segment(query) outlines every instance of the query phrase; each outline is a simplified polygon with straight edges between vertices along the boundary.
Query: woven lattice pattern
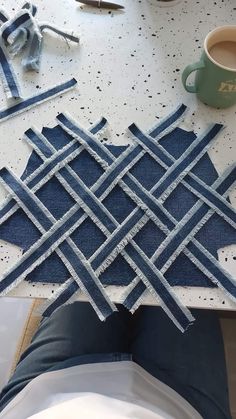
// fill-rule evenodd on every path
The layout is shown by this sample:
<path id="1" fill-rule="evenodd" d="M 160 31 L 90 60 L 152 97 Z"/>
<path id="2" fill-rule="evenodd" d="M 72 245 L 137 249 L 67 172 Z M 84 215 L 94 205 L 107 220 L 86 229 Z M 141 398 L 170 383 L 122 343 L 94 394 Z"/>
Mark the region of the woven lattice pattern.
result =
<path id="1" fill-rule="evenodd" d="M 206 152 L 222 128 L 220 124 L 211 125 L 205 134 L 198 137 L 188 132 L 188 139 L 179 139 L 179 155 L 172 154 L 162 145 L 163 137 L 167 143 L 173 134 L 181 135 L 174 127 L 186 108 L 182 105 L 177 111 L 147 133 L 142 132 L 134 123 L 128 128 L 134 140 L 128 147 L 107 147 L 96 139 L 95 134 L 105 126 L 106 120 L 102 120 L 88 131 L 82 128 L 68 116 L 61 114 L 57 117 L 59 125 L 55 130 L 44 130 L 42 134 L 30 128 L 25 134 L 25 139 L 34 149 L 30 165 L 21 180 L 6 168 L 0 169 L 0 180 L 10 194 L 0 211 L 1 221 L 0 237 L 19 244 L 19 234 L 24 237 L 25 251 L 20 261 L 2 276 L 0 284 L 0 294 L 5 294 L 27 277 L 38 282 L 55 268 L 61 278 L 57 281 L 51 277 L 47 281 L 63 283 L 45 311 L 45 315 L 50 315 L 55 309 L 73 299 L 74 295 L 82 290 L 87 296 L 100 318 L 104 319 L 117 309 L 106 293 L 105 284 L 124 285 L 124 303 L 132 312 L 137 308 L 144 293 L 148 291 L 156 297 L 167 314 L 183 332 L 194 319 L 190 312 L 178 299 L 168 275 L 175 275 L 175 265 L 181 265 L 187 277 L 196 271 L 202 280 L 193 285 L 220 286 L 234 301 L 236 294 L 235 281 L 219 264 L 214 253 L 212 240 L 216 246 L 235 242 L 236 213 L 227 198 L 236 178 L 236 168 L 231 168 L 218 178 Z"/>

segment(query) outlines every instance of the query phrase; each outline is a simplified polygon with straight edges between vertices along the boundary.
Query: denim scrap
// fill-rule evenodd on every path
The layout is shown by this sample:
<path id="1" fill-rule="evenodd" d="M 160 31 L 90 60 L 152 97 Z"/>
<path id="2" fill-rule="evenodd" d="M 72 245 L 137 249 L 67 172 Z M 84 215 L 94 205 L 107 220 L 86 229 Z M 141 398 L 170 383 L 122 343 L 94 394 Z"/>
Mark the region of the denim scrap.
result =
<path id="1" fill-rule="evenodd" d="M 0 11 L 0 22 L 1 26 L 0 33 L 0 74 L 2 78 L 5 92 L 8 98 L 20 98 L 22 97 L 16 75 L 15 76 L 14 71 L 10 62 L 10 57 L 18 55 L 25 49 L 27 50 L 27 55 L 22 61 L 23 69 L 26 71 L 38 71 L 39 69 L 43 35 L 45 30 L 49 30 L 60 36 L 75 43 L 79 43 L 79 38 L 71 33 L 66 32 L 46 22 L 38 22 L 36 19 L 37 7 L 30 2 L 26 2 L 13 18 L 9 18 L 8 16 L 4 11 Z"/>
<path id="2" fill-rule="evenodd" d="M 16 104 L 1 110 L 0 111 L 0 122 L 4 121 L 21 113 L 36 106 L 45 102 L 45 101 L 67 92 L 75 87 L 77 83 L 76 79 L 72 79 L 61 84 L 55 86 L 41 93 L 25 99 L 21 101 Z M 0 56 L 1 54 L 1 47 L 0 49 Z"/>
<path id="3" fill-rule="evenodd" d="M 34 149 L 21 183 L 9 171 L 1 170 L 1 178 L 15 199 L 8 198 L 0 211 L 1 220 L 0 237 L 23 247 L 26 253 L 16 266 L 0 281 L 0 291 L 4 293 L 25 277 L 36 282 L 45 282 L 45 274 L 56 272 L 55 282 L 63 284 L 44 313 L 48 315 L 63 304 L 71 300 L 76 292 L 94 282 L 89 290 L 90 300 L 100 317 L 105 318 L 112 310 L 105 293 L 100 296 L 95 292 L 96 284 L 100 292 L 102 284 L 125 285 L 124 304 L 134 312 L 146 288 L 159 299 L 163 308 L 179 329 L 183 332 L 194 320 L 187 309 L 183 307 L 176 297 L 172 285 L 221 286 L 234 301 L 236 294 L 235 280 L 217 263 L 216 254 L 218 248 L 235 242 L 235 211 L 226 199 L 235 179 L 235 167 L 219 179 L 205 151 L 222 127 L 219 123 L 211 126 L 207 133 L 196 139 L 194 132 L 187 132 L 174 126 L 185 110 L 184 104 L 178 110 L 145 134 L 133 123 L 130 128 L 134 137 L 134 143 L 129 146 L 106 146 L 98 142 L 94 135 L 106 122 L 102 121 L 89 132 L 64 115 L 58 115 L 59 126 L 52 129 L 44 128 L 42 134 L 32 129 L 26 132 L 25 138 Z M 51 225 L 45 224 L 45 216 L 50 214 Z M 85 268 L 83 278 L 75 278 L 78 266 L 77 275 Z M 9 232 L 14 230 L 14 236 L 10 238 Z"/>

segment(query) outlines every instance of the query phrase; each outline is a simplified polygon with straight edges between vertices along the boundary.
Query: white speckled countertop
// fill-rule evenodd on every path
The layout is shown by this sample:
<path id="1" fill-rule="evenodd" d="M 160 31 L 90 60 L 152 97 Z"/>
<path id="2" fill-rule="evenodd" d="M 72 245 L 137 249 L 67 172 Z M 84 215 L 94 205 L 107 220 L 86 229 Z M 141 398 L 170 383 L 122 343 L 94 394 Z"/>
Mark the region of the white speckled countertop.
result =
<path id="1" fill-rule="evenodd" d="M 20 60 L 14 61 L 14 67 L 20 78 L 24 95 L 28 96 L 75 76 L 79 87 L 60 98 L 54 99 L 15 118 L 0 124 L 1 145 L 0 150 L 0 167 L 7 165 L 19 176 L 24 171 L 31 150 L 21 139 L 24 132 L 29 126 L 34 125 L 41 129 L 43 125 L 54 126 L 56 114 L 66 110 L 86 126 L 95 121 L 101 116 L 106 116 L 110 124 L 110 141 L 116 144 L 124 144 L 126 140 L 124 134 L 126 128 L 135 120 L 141 128 L 146 129 L 158 119 L 167 115 L 181 102 L 187 104 L 190 109 L 183 127 L 188 130 L 203 131 L 210 122 L 220 122 L 225 124 L 226 128 L 219 137 L 210 151 L 210 156 L 218 172 L 222 173 L 225 168 L 236 160 L 236 106 L 227 110 L 214 110 L 198 102 L 194 96 L 186 93 L 181 84 L 181 72 L 185 66 L 199 59 L 204 38 L 208 32 L 217 26 L 236 23 L 236 5 L 234 0 L 181 0 L 171 7 L 158 7 L 156 0 L 119 0 L 125 7 L 124 11 L 113 12 L 83 6 L 73 0 L 35 0 L 38 10 L 38 19 L 52 22 L 58 26 L 72 30 L 82 36 L 80 46 L 69 45 L 63 40 L 51 35 L 45 35 L 41 70 L 39 74 L 22 74 Z M 186 287 L 176 287 L 176 292 L 185 304 L 194 307 L 222 308 L 235 310 L 236 306 L 219 290 Z M 24 282 L 11 295 L 35 297 L 48 297 L 56 289 L 56 285 L 30 285 Z M 21 255 L 21 249 L 0 241 L 0 273 L 11 266 Z M 236 276 L 236 246 L 219 250 L 219 260 L 226 269 Z M 0 3 L 12 15 L 23 3 L 18 0 L 7 0 Z M 116 302 L 120 300 L 121 289 L 110 286 L 110 294 Z M 5 95 L 0 84 L 0 107 L 6 107 Z M 230 197 L 232 204 L 236 206 L 236 195 L 235 190 Z M 153 300 L 147 295 L 146 304 L 152 304 Z M 4 199 L 4 190 L 0 189 L 0 200 Z"/>

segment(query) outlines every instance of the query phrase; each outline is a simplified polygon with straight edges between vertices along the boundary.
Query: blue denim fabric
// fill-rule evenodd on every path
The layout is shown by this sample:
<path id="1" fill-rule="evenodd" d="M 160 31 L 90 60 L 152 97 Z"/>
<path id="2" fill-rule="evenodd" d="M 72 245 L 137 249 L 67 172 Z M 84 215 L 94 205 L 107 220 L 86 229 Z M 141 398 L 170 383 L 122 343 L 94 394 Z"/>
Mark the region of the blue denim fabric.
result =
<path id="1" fill-rule="evenodd" d="M 72 305 L 61 308 L 48 319 L 43 320 L 29 347 L 22 356 L 12 377 L 0 396 L 0 410 L 10 402 L 32 379 L 45 372 L 66 368 L 76 365 L 101 362 L 112 362 L 132 360 L 140 365 L 152 375 L 171 387 L 181 395 L 206 419 L 227 419 L 231 417 L 229 410 L 227 379 L 222 338 L 217 313 L 211 312 L 194 310 L 194 314 L 197 320 L 195 327 L 190 329 L 183 335 L 168 320 L 159 307 L 142 307 L 132 316 L 123 306 L 118 306 L 119 312 L 109 317 L 105 323 L 100 322 L 89 304 L 83 303 L 75 303 Z"/>
<path id="2" fill-rule="evenodd" d="M 224 221 L 231 230 L 231 235 L 227 239 L 235 240 L 236 213 L 224 198 L 235 180 L 236 169 L 227 172 L 209 188 L 194 171 L 199 163 L 206 157 L 206 152 L 215 136 L 223 127 L 218 124 L 211 126 L 208 132 L 189 144 L 175 160 L 170 150 L 163 148 L 167 140 L 176 130 L 170 131 L 164 138 L 151 139 L 156 133 L 156 128 L 146 136 L 134 123 L 128 128 L 138 141 L 131 146 L 118 148 L 106 147 L 96 140 L 92 132 L 87 131 L 77 125 L 69 118 L 62 114 L 57 116 L 60 126 L 48 131 L 50 134 L 58 132 L 57 141 L 61 138 L 65 142 L 56 147 L 50 136 L 43 136 L 32 130 L 26 131 L 26 139 L 34 148 L 38 156 L 37 168 L 31 172 L 29 165 L 25 184 L 6 169 L 0 169 L 0 178 L 13 198 L 1 210 L 1 217 L 8 217 L 6 222 L 2 221 L 3 226 L 9 226 L 12 221 L 21 219 L 21 227 L 26 228 L 25 222 L 33 224 L 32 234 L 33 240 L 22 258 L 2 279 L 0 285 L 0 293 L 9 290 L 28 275 L 49 267 L 51 262 L 55 271 L 57 257 L 68 273 L 63 282 L 70 276 L 75 280 L 68 286 L 69 290 L 57 298 L 57 306 L 61 305 L 76 287 L 74 281 L 86 293 L 100 318 L 104 319 L 115 310 L 114 304 L 110 301 L 103 287 L 103 272 L 111 272 L 111 283 L 115 285 L 114 274 L 111 270 L 113 263 L 119 262 L 119 272 L 125 277 L 120 260 L 128 266 L 131 273 L 128 284 L 137 274 L 140 280 L 125 301 L 125 306 L 132 309 L 147 286 L 154 296 L 160 298 L 162 307 L 183 332 L 194 319 L 189 311 L 181 305 L 170 286 L 167 274 L 184 252 L 192 264 L 213 282 L 222 288 L 235 300 L 236 290 L 234 281 L 222 268 L 204 243 L 198 237 L 198 233 L 204 231 L 206 240 L 210 232 L 205 228 L 216 214 L 220 222 Z M 181 194 L 176 196 L 179 187 L 184 189 L 192 199 L 192 205 L 186 209 L 182 221 L 165 205 L 171 198 L 183 207 L 184 201 Z M 54 190 L 50 195 L 50 200 L 44 201 L 43 193 L 52 186 Z M 87 253 L 89 232 L 94 247 L 91 254 Z M 147 227 L 150 227 L 148 241 L 144 240 Z M 119 191 L 122 192 L 125 205 L 121 205 Z M 152 255 L 148 253 L 153 241 L 155 246 Z M 86 248 L 81 247 L 79 240 L 86 244 Z M 156 231 L 161 231 L 161 241 L 157 242 L 160 236 Z M 150 176 L 153 183 L 147 186 Z M 17 210 L 14 199 L 21 208 Z M 103 172 L 97 172 L 97 164 Z M 127 285 L 122 281 L 117 285 Z M 22 209 L 25 216 L 22 221 Z M 178 118 L 178 111 L 173 115 Z M 142 171 L 137 173 L 141 166 Z"/>
<path id="3" fill-rule="evenodd" d="M 26 250 L 41 237 L 38 230 L 20 208 L 10 219 L 0 226 L 0 238 L 15 244 Z M 217 249 L 235 242 L 235 232 L 233 227 L 217 214 L 215 213 L 196 235 L 199 242 L 217 259 Z M 165 277 L 171 285 L 215 286 L 182 252 L 166 272 Z M 74 201 L 54 176 L 36 194 L 57 220 L 74 205 Z M 84 222 L 71 236 L 86 258 L 90 258 L 105 240 L 105 235 L 91 219 L 87 218 Z M 147 152 L 129 172 L 149 191 L 160 179 L 165 171 Z M 53 282 L 62 283 L 69 277 L 67 269 L 58 256 L 54 253 L 28 276 L 28 281 L 45 282 L 49 278 L 53 278 Z M 176 220 L 181 220 L 186 213 L 197 202 L 198 198 L 180 183 L 166 200 L 163 205 Z M 127 285 L 135 278 L 135 273 L 120 253 L 108 268 L 99 276 L 102 284 Z M 103 202 L 114 218 L 121 223 L 137 206 L 117 184 Z M 78 174 L 81 180 L 90 188 L 105 171 L 85 149 L 70 165 Z M 159 142 L 174 158 L 179 158 L 196 137 L 194 133 L 175 128 L 172 132 L 163 137 Z M 150 258 L 166 236 L 151 220 L 134 237 L 135 241 L 146 254 Z M 206 153 L 191 171 L 208 185 L 212 185 L 217 178 L 217 174 L 207 154 Z M 43 133 L 58 151 L 71 140 L 71 136 L 58 126 L 52 129 L 44 128 Z M 33 151 L 22 180 L 39 167 L 42 162 L 37 154 Z M 117 158 L 127 147 L 106 146 L 108 150 Z"/>
<path id="4" fill-rule="evenodd" d="M 5 13 L 1 12 L 0 15 L 0 23 L 2 23 L 0 45 L 0 63 L 1 69 L 0 74 L 3 80 L 4 88 L 8 98 L 20 98 L 21 95 L 16 75 L 15 75 L 8 56 L 8 49 L 10 54 L 14 56 L 25 50 L 27 51 L 25 58 L 22 61 L 23 67 L 25 71 L 37 71 L 39 70 L 43 33 L 45 29 L 48 29 L 68 40 L 77 43 L 79 42 L 79 38 L 73 35 L 63 31 L 54 26 L 47 23 L 38 23 L 35 17 L 38 8 L 30 2 L 26 2 L 13 18 L 9 18 Z M 15 107 L 11 107 L 10 109 L 0 113 L 0 119 L 10 117 L 18 108 L 18 114 L 20 109 L 26 109 L 30 103 L 30 99 L 23 101 Z M 45 99 L 47 96 L 45 93 Z M 38 103 L 40 100 L 38 97 Z"/>

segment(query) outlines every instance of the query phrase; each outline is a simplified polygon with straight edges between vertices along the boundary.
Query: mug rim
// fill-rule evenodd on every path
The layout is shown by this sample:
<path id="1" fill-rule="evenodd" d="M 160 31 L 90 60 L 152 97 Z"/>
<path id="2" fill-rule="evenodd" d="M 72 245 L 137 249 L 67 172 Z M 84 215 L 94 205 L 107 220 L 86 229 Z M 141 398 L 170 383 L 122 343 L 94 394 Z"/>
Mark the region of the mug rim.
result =
<path id="1" fill-rule="evenodd" d="M 209 53 L 207 46 L 209 39 L 214 33 L 220 31 L 218 30 L 227 29 L 235 29 L 236 31 L 236 25 L 222 25 L 224 26 L 220 26 L 214 29 L 208 33 L 204 41 L 204 50 L 206 54 L 210 61 L 219 67 L 225 70 L 236 73 L 236 68 L 234 69 L 231 68 L 223 65 L 214 60 Z"/>

